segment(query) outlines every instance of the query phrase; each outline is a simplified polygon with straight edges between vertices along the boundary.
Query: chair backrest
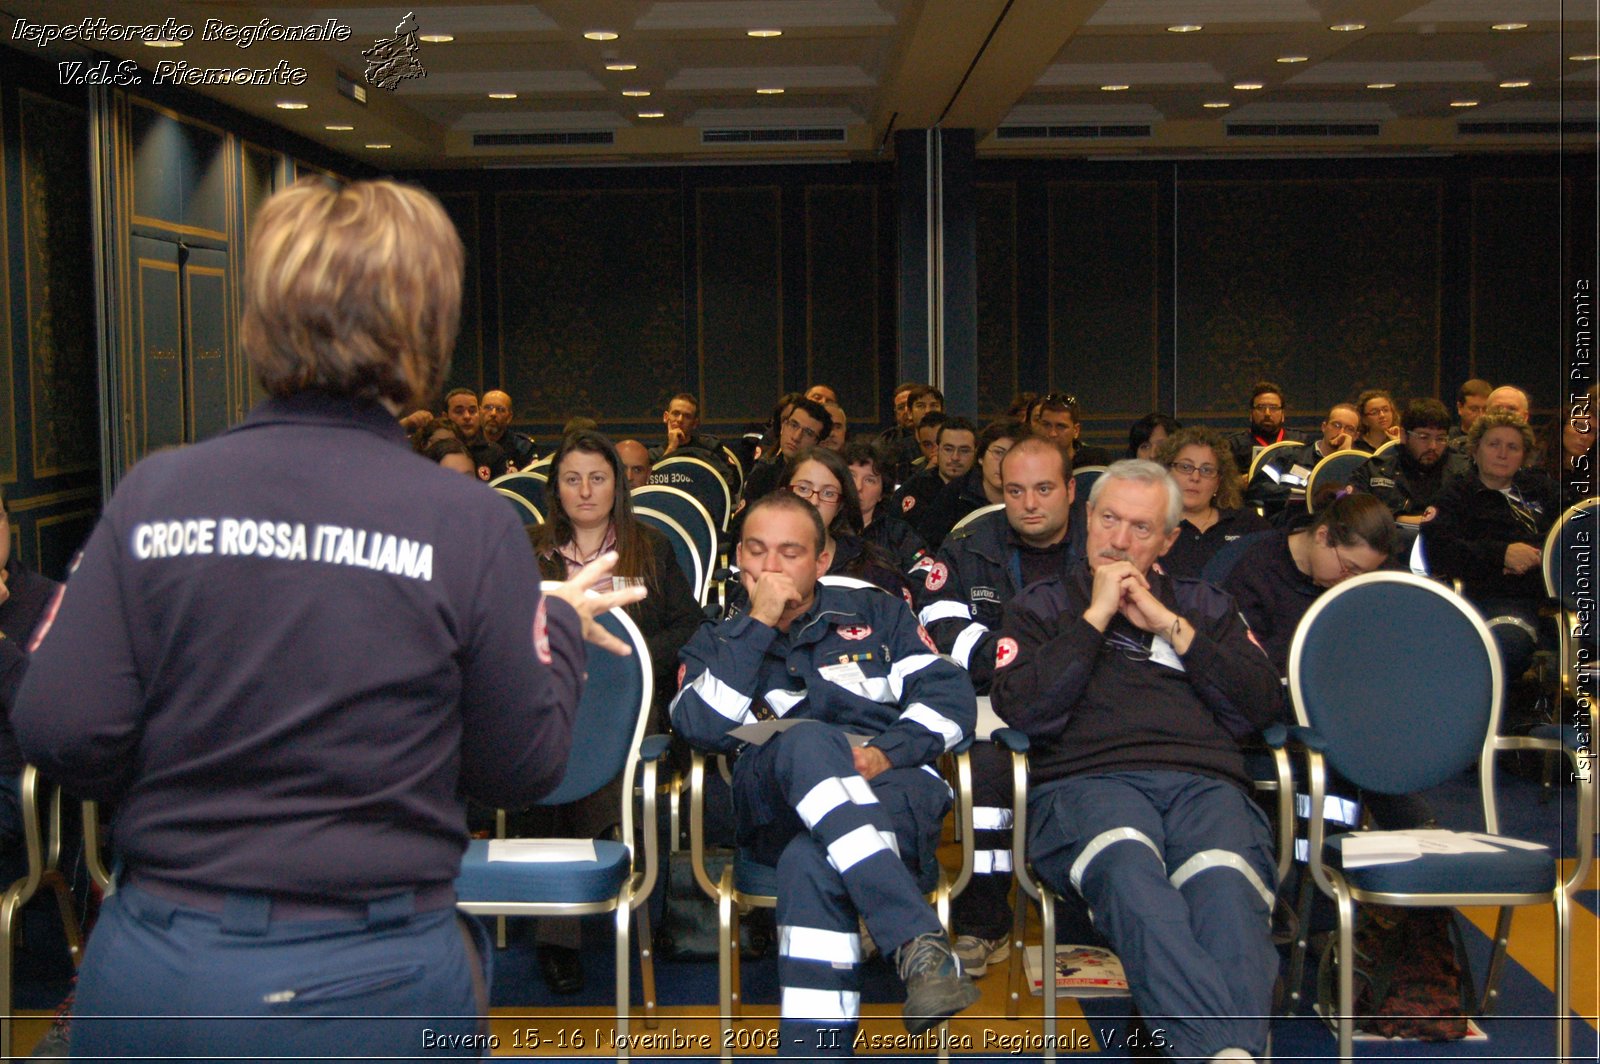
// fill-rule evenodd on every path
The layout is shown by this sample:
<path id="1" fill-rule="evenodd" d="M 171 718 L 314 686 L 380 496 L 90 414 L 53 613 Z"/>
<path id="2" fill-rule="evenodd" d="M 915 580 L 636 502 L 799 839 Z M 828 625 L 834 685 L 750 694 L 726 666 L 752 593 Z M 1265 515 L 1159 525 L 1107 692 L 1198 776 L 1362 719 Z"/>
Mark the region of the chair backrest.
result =
<path id="1" fill-rule="evenodd" d="M 1580 591 L 1588 589 L 1592 592 L 1595 569 L 1592 560 L 1596 543 L 1597 519 L 1600 515 L 1600 498 L 1591 497 L 1569 507 L 1552 526 L 1546 537 L 1543 548 L 1542 567 L 1547 594 L 1556 599 L 1568 610 L 1579 610 Z"/>
<path id="2" fill-rule="evenodd" d="M 1004 509 L 1004 503 L 997 503 L 984 506 L 974 510 L 963 517 L 952 527 L 951 533 L 969 524 L 982 516 Z"/>
<path id="3" fill-rule="evenodd" d="M 1460 773 L 1477 758 L 1483 779 L 1486 816 L 1493 831 L 1492 742 L 1498 725 L 1503 687 L 1496 642 L 1474 607 L 1441 584 L 1412 574 L 1384 571 L 1349 579 L 1323 594 L 1301 620 L 1291 646 L 1289 662 L 1290 693 L 1298 719 L 1322 735 L 1329 764 L 1359 787 L 1384 794 L 1412 793 L 1432 787 Z"/>
<path id="4" fill-rule="evenodd" d="M 536 460 L 522 471 L 526 473 L 541 473 L 547 477 L 553 463 L 554 456 L 554 452 Z"/>
<path id="5" fill-rule="evenodd" d="M 1103 475 L 1107 467 L 1103 465 L 1087 465 L 1073 469 L 1073 478 L 1075 486 L 1076 497 L 1087 500 L 1088 494 L 1097 480 Z"/>
<path id="6" fill-rule="evenodd" d="M 1204 565 L 1201 574 L 1201 578 L 1211 583 L 1220 585 L 1226 581 L 1245 551 L 1264 538 L 1281 534 L 1276 529 L 1266 529 L 1246 534 L 1222 546 Z"/>
<path id="7" fill-rule="evenodd" d="M 633 512 L 637 520 L 663 533 L 671 545 L 678 564 L 692 593 L 702 606 L 705 601 L 705 592 L 708 585 L 708 560 L 700 556 L 698 548 L 690 535 L 677 520 L 650 507 L 636 506 Z"/>
<path id="8" fill-rule="evenodd" d="M 1306 490 L 1306 505 L 1308 510 L 1312 510 L 1315 495 L 1320 485 L 1327 483 L 1348 483 L 1355 472 L 1360 466 L 1373 457 L 1369 453 L 1352 449 L 1344 449 L 1333 452 L 1317 463 L 1308 479 Z"/>
<path id="9" fill-rule="evenodd" d="M 1391 439 L 1374 449 L 1372 453 L 1372 457 L 1379 457 L 1385 455 L 1392 449 L 1398 446 L 1401 441 L 1397 438 Z"/>
<path id="10" fill-rule="evenodd" d="M 1288 451 L 1303 448 L 1304 444 L 1296 440 L 1285 439 L 1257 449 L 1246 474 L 1245 481 L 1247 485 L 1254 482 L 1257 475 L 1266 463 L 1272 460 L 1273 456 L 1280 456 Z"/>
<path id="11" fill-rule="evenodd" d="M 735 482 L 729 485 L 731 494 L 736 494 L 740 491 L 744 476 L 744 469 L 743 464 L 734 450 L 725 445 L 721 449 L 735 475 Z"/>
<path id="12" fill-rule="evenodd" d="M 524 524 L 542 524 L 544 520 L 543 512 L 534 506 L 528 499 L 514 491 L 504 488 L 495 488 L 496 492 L 508 500 L 517 514 L 519 520 Z"/>
<path id="13" fill-rule="evenodd" d="M 683 490 L 701 503 L 711 517 L 717 530 L 726 530 L 732 504 L 729 485 L 710 463 L 692 455 L 676 455 L 662 459 L 653 466 L 649 484 L 671 486 Z"/>
<path id="14" fill-rule="evenodd" d="M 544 514 L 549 508 L 547 502 L 547 475 L 541 472 L 524 472 L 506 474 L 491 481 L 489 486 L 516 494 L 532 505 L 534 509 Z"/>
<path id="15" fill-rule="evenodd" d="M 540 800 L 539 805 L 562 805 L 590 795 L 627 769 L 631 780 L 649 717 L 653 695 L 652 665 L 645 639 L 630 617 L 615 607 L 595 619 L 609 632 L 631 645 L 632 654 L 620 656 L 586 643 L 585 684 L 574 717 L 572 748 L 564 776 L 556 788 Z M 631 832 L 625 831 L 624 840 L 632 840 Z"/>
<path id="16" fill-rule="evenodd" d="M 719 536 L 717 527 L 711 515 L 695 497 L 677 487 L 649 484 L 632 491 L 631 497 L 634 508 L 644 507 L 669 516 L 680 524 L 693 541 L 708 572 L 715 564 Z"/>

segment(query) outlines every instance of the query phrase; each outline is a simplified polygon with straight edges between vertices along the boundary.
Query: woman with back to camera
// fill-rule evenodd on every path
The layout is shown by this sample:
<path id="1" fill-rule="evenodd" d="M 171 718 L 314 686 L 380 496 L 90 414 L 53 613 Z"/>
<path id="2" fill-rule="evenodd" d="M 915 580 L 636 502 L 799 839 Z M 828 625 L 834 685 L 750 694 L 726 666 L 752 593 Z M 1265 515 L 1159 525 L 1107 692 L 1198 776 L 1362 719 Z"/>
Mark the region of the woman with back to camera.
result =
<path id="1" fill-rule="evenodd" d="M 104 907 L 79 975 L 72 1052 L 109 1058 L 368 1056 L 420 1058 L 425 1031 L 470 1039 L 484 1029 L 488 959 L 480 926 L 457 918 L 453 885 L 467 840 L 462 791 L 492 805 L 523 805 L 551 789 L 564 773 L 584 667 L 580 634 L 625 652 L 592 618 L 643 593 L 583 594 L 615 561 L 602 558 L 559 593 L 540 599 L 534 555 L 508 507 L 477 484 L 412 454 L 395 415 L 433 398 L 443 377 L 458 325 L 463 251 L 452 224 L 431 195 L 382 180 L 344 186 L 306 181 L 270 198 L 251 226 L 240 340 L 267 398 L 240 425 L 206 442 L 149 457 L 128 472 L 91 537 L 46 636 L 40 639 L 13 719 L 27 757 L 74 793 L 113 804 L 122 875 Z"/>
<path id="2" fill-rule="evenodd" d="M 1255 510 L 1243 506 L 1240 480 L 1229 443 L 1213 429 L 1192 425 L 1166 437 L 1156 460 L 1170 471 L 1182 494 L 1182 512 L 1177 540 L 1159 562 L 1163 570 L 1173 576 L 1199 579 L 1207 562 L 1226 544 L 1244 536 L 1271 527 Z"/>
<path id="3" fill-rule="evenodd" d="M 652 660 L 655 697 L 650 733 L 669 731 L 665 709 L 676 689 L 678 653 L 705 618 L 664 535 L 635 518 L 621 460 L 610 440 L 596 431 L 580 431 L 566 436 L 552 458 L 549 481 L 554 485 L 548 522 L 528 530 L 545 579 L 567 580 L 596 558 L 615 552 L 618 558 L 610 579 L 611 586 L 643 586 L 648 597 L 627 609 L 643 635 Z M 596 838 L 617 822 L 620 808 L 620 778 L 581 801 L 558 807 L 536 807 L 520 817 L 514 835 Z M 540 918 L 536 934 L 541 972 L 549 989 L 556 994 L 577 994 L 583 981 L 578 918 Z"/>

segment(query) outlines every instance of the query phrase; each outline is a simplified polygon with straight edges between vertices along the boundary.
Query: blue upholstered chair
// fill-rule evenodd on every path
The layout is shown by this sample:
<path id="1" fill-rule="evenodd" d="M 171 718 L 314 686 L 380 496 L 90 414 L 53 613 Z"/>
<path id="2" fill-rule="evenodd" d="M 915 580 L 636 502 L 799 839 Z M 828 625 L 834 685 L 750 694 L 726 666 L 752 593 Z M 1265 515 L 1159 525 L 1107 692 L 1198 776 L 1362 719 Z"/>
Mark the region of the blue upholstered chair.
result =
<path id="1" fill-rule="evenodd" d="M 697 498 L 681 488 L 665 485 L 649 484 L 631 491 L 631 500 L 636 511 L 642 509 L 654 511 L 675 520 L 690 537 L 702 562 L 703 583 L 692 588 L 703 605 L 710 575 L 719 567 L 719 530 L 713 516 Z"/>
<path id="2" fill-rule="evenodd" d="M 623 657 L 588 645 L 586 664 L 587 678 L 574 721 L 573 752 L 561 783 L 539 803 L 551 807 L 584 798 L 622 774 L 621 840 L 594 839 L 595 859 L 558 862 L 489 861 L 490 840 L 471 840 L 456 885 L 459 908 L 473 914 L 499 916 L 575 916 L 605 911 L 615 913 L 617 1043 L 625 1048 L 630 1019 L 630 923 L 637 918 L 647 1026 L 655 1027 L 655 985 L 647 902 L 657 874 L 656 763 L 666 754 L 669 738 L 661 735 L 645 736 L 653 695 L 651 660 L 642 634 L 624 612 L 614 608 L 597 619 L 607 630 L 632 645 L 633 654 Z M 643 861 L 635 850 L 634 775 L 642 764 L 642 817 Z"/>
<path id="3" fill-rule="evenodd" d="M 525 525 L 534 524 L 542 524 L 544 520 L 544 514 L 523 496 L 513 491 L 503 488 L 496 488 L 495 491 L 505 499 L 515 512 L 519 521 Z"/>
<path id="4" fill-rule="evenodd" d="M 1308 511 L 1313 509 L 1316 494 L 1320 487 L 1327 484 L 1348 484 L 1356 470 L 1372 458 L 1372 454 L 1354 449 L 1344 449 L 1332 453 L 1320 460 L 1312 470 L 1307 480 L 1305 495 L 1305 504 Z"/>
<path id="5" fill-rule="evenodd" d="M 691 534 L 679 521 L 651 507 L 637 505 L 634 509 L 634 518 L 664 534 L 673 548 L 674 556 L 692 594 L 700 605 L 704 605 L 706 592 L 710 583 L 708 567 L 710 560 L 700 553 L 700 548 Z"/>
<path id="6" fill-rule="evenodd" d="M 712 465 L 700 458 L 685 454 L 665 457 L 653 466 L 649 484 L 676 487 L 694 497 L 707 511 L 719 531 L 725 531 L 732 508 L 731 488 Z"/>
<path id="7" fill-rule="evenodd" d="M 491 481 L 490 486 L 515 495 L 529 503 L 534 510 L 541 514 L 548 512 L 547 494 L 548 486 L 546 473 L 541 471 L 535 472 L 524 471 L 506 474 Z"/>
<path id="8" fill-rule="evenodd" d="M 1087 500 L 1089 493 L 1095 483 L 1105 471 L 1107 467 L 1103 465 L 1088 465 L 1074 468 L 1073 475 L 1077 499 Z"/>
<path id="9" fill-rule="evenodd" d="M 1290 690 L 1299 726 L 1290 730 L 1306 749 L 1311 795 L 1309 834 L 1310 871 L 1318 887 L 1334 900 L 1338 917 L 1338 1039 L 1341 1058 L 1353 1055 L 1353 934 L 1356 902 L 1418 907 L 1497 906 L 1500 911 L 1482 1011 L 1489 1011 L 1504 958 L 1514 906 L 1553 904 L 1556 917 L 1556 1052 L 1563 1059 L 1570 1052 L 1570 893 L 1586 877 L 1593 851 L 1594 811 L 1587 773 L 1579 772 L 1577 813 L 1578 859 L 1565 881 L 1551 851 L 1503 844 L 1492 853 L 1426 854 L 1413 860 L 1346 869 L 1341 858 L 1348 835 L 1329 837 L 1324 812 L 1329 767 L 1369 793 L 1408 794 L 1428 789 L 1477 764 L 1485 833 L 1490 840 L 1499 833 L 1494 787 L 1495 752 L 1508 749 L 1561 750 L 1558 740 L 1497 736 L 1503 689 L 1499 655 L 1489 629 L 1470 605 L 1441 584 L 1409 573 L 1379 572 L 1348 580 L 1322 595 L 1303 618 L 1292 645 L 1289 666 Z"/>

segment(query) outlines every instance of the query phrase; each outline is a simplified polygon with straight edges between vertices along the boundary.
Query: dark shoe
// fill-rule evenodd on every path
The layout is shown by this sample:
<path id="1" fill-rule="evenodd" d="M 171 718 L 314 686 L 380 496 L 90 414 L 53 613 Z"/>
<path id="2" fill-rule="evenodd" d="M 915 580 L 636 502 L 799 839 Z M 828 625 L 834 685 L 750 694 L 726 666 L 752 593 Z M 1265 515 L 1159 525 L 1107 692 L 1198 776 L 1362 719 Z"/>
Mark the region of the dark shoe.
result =
<path id="1" fill-rule="evenodd" d="M 963 973 L 948 941 L 941 933 L 927 933 L 917 937 L 894 951 L 897 969 L 907 988 L 907 996 L 903 1011 L 903 1024 L 912 1035 L 922 1034 L 952 1016 L 977 1002 L 981 993 L 972 980 Z"/>
<path id="2" fill-rule="evenodd" d="M 566 996 L 579 993 L 583 986 L 583 971 L 580 953 L 572 948 L 542 944 L 538 946 L 540 969 L 547 988 L 554 994 Z"/>

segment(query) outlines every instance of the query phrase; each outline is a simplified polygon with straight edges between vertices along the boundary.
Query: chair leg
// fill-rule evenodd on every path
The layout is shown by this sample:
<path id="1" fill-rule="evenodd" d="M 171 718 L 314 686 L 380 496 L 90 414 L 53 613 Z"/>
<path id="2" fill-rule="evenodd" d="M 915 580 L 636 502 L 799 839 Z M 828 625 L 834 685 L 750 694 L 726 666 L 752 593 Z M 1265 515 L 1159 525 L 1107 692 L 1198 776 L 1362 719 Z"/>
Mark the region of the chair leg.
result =
<path id="1" fill-rule="evenodd" d="M 83 937 L 71 891 L 64 876 L 60 872 L 52 870 L 43 877 L 44 885 L 48 885 L 54 894 L 62 921 L 71 959 L 75 967 L 81 963 L 83 948 Z"/>
<path id="2" fill-rule="evenodd" d="M 1018 887 L 1015 900 L 1012 933 L 1012 947 L 1007 969 L 1008 989 L 1007 1018 L 1014 1021 L 1018 1019 L 1024 974 L 1023 955 L 1027 912 L 1029 901 L 1025 893 Z"/>
<path id="3" fill-rule="evenodd" d="M 1500 909 L 1493 940 L 1491 954 L 1478 1011 L 1481 1016 L 1489 1016 L 1498 1002 L 1499 982 L 1503 972 L 1508 948 L 1509 934 L 1515 909 L 1506 905 Z"/>
<path id="4" fill-rule="evenodd" d="M 1044 1010 L 1044 1061 L 1056 1060 L 1057 1014 L 1057 991 L 1055 975 L 1056 933 L 1054 894 L 1040 882 L 1039 887 L 1040 893 L 1042 933 L 1041 966 L 1042 991 Z"/>
<path id="5" fill-rule="evenodd" d="M 1301 866 L 1295 909 L 1298 926 L 1289 959 L 1284 1014 L 1291 1015 L 1298 1013 L 1303 1003 L 1303 990 L 1305 966 L 1309 948 L 1312 908 L 1315 896 L 1314 882 L 1308 867 Z"/>
<path id="6" fill-rule="evenodd" d="M 639 943 L 642 988 L 644 997 L 645 1027 L 651 1030 L 658 1029 L 657 998 L 653 950 L 653 941 L 648 902 L 638 908 L 635 913 Z"/>
<path id="7" fill-rule="evenodd" d="M 508 944 L 507 933 L 507 918 L 503 916 L 497 916 L 495 926 L 495 947 L 499 950 L 505 950 Z M 495 812 L 495 838 L 504 840 L 507 836 L 507 811 L 502 808 L 497 808 Z"/>
<path id="8" fill-rule="evenodd" d="M 1555 1009 L 1557 1026 L 1556 1039 L 1557 1060 L 1564 1061 L 1570 1059 L 1573 1020 L 1570 1016 L 1571 980 L 1571 953 L 1572 941 L 1570 920 L 1571 902 L 1566 890 L 1558 885 L 1554 897 L 1556 920 L 1556 1002 Z"/>
<path id="9" fill-rule="evenodd" d="M 0 1059 L 12 1060 L 13 1022 L 13 999 L 14 925 L 20 909 L 20 893 L 14 888 L 6 891 L 0 902 L 0 1005 L 4 1005 L 0 1017 Z"/>
<path id="10" fill-rule="evenodd" d="M 629 1055 L 630 993 L 630 945 L 629 938 L 631 911 L 626 899 L 620 899 L 614 914 L 616 926 L 615 950 L 616 972 L 617 1044 L 616 1059 L 627 1059 Z"/>
<path id="11" fill-rule="evenodd" d="M 1353 938 L 1355 914 L 1354 904 L 1348 894 L 1341 888 L 1335 898 L 1338 912 L 1338 984 L 1337 1005 L 1339 1012 L 1337 1023 L 1340 1060 L 1353 1060 L 1354 1004 L 1354 992 L 1353 975 L 1354 963 Z"/>
<path id="12" fill-rule="evenodd" d="M 718 904 L 719 932 L 718 968 L 719 980 L 719 1024 L 722 1042 L 721 1055 L 723 1059 L 731 1059 L 731 1045 L 733 998 L 733 966 L 737 951 L 736 933 L 732 926 L 732 899 L 731 866 L 724 869 L 719 885 Z M 734 944 L 730 954 L 730 940 Z"/>

